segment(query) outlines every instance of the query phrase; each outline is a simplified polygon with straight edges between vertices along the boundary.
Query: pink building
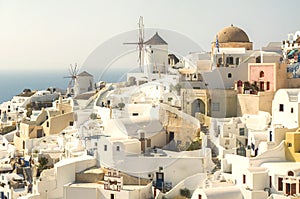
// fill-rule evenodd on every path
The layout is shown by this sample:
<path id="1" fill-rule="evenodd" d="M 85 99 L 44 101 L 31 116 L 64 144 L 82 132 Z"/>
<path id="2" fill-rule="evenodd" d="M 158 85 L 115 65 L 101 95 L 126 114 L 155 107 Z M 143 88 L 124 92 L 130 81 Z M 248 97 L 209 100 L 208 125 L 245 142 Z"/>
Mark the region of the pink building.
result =
<path id="1" fill-rule="evenodd" d="M 259 91 L 275 91 L 279 89 L 279 88 L 283 88 L 286 87 L 286 81 L 287 77 L 286 66 L 285 64 L 273 63 L 249 63 L 248 66 L 248 80 L 251 84 L 255 84 L 258 87 Z"/>

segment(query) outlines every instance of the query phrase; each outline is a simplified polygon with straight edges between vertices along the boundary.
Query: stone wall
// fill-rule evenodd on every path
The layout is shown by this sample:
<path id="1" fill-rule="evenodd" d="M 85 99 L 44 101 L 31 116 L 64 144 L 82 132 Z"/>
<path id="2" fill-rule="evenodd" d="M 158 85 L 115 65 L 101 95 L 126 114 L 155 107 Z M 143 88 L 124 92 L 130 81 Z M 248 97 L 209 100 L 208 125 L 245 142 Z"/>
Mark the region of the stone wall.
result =
<path id="1" fill-rule="evenodd" d="M 195 138 L 199 136 L 200 130 L 200 124 L 198 119 L 180 111 L 178 109 L 165 104 L 161 104 L 160 107 L 159 115 L 159 119 L 166 131 L 167 141 L 166 139 L 167 144 L 171 141 L 170 138 L 170 134 L 174 134 L 174 147 L 176 147 L 171 150 L 180 150 L 178 149 L 182 147 L 181 145 L 189 145 Z"/>

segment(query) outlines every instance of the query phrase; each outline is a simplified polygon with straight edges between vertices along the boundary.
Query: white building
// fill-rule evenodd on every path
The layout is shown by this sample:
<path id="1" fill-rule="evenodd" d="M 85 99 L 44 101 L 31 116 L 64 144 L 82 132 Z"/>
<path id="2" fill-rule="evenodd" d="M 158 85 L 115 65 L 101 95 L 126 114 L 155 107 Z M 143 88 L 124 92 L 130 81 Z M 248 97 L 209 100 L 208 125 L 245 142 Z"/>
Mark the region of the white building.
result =
<path id="1" fill-rule="evenodd" d="M 149 179 L 153 179 L 157 171 L 163 170 L 165 182 L 171 183 L 173 186 L 185 178 L 197 173 L 205 173 L 210 171 L 213 169 L 214 165 L 211 160 L 211 152 L 208 148 L 201 150 L 191 151 L 175 152 L 167 151 L 159 149 L 149 150 L 142 154 L 141 145 L 143 142 L 136 139 L 116 139 L 108 137 L 100 136 L 98 143 L 98 148 L 97 152 L 99 156 L 101 166 L 114 168 L 125 172 L 134 176 Z M 193 167 L 189 165 L 198 165 Z"/>
<path id="2" fill-rule="evenodd" d="M 94 90 L 94 86 L 93 77 L 92 75 L 85 71 L 84 71 L 76 75 L 76 76 L 73 89 L 73 92 L 71 91 L 70 93 L 74 93 L 74 96 L 76 96 L 83 93 Z"/>
<path id="3" fill-rule="evenodd" d="M 194 192 L 191 198 L 192 199 L 220 199 L 218 198 L 227 199 L 244 199 L 243 195 L 241 191 L 238 187 L 230 186 L 232 187 L 222 187 L 203 189 L 198 189 L 195 191 Z"/>
<path id="4" fill-rule="evenodd" d="M 276 93 L 273 100 L 272 105 L 272 124 L 275 125 L 280 125 L 283 127 L 291 129 L 300 127 L 299 126 L 300 119 L 299 115 L 300 111 L 300 89 L 279 89 Z"/>
<path id="5" fill-rule="evenodd" d="M 151 38 L 147 41 L 145 43 L 145 66 L 144 71 L 145 75 L 149 76 L 153 73 L 166 73 L 168 69 L 168 43 L 161 38 L 156 31 L 156 34 Z"/>
<path id="6" fill-rule="evenodd" d="M 0 181 L 2 185 L 0 188 L 0 197 L 3 198 L 12 199 L 16 199 L 27 194 L 28 189 L 25 182 L 23 177 L 22 176 L 15 173 L 9 173 L 5 174 L 1 174 L 0 177 Z"/>
<path id="7" fill-rule="evenodd" d="M 54 165 L 54 168 L 49 169 L 45 170 L 41 173 L 40 178 L 36 182 L 36 186 L 33 190 L 33 194 L 28 196 L 28 199 L 39 199 L 48 198 L 50 199 L 63 198 L 65 194 L 64 191 L 64 185 L 75 182 L 75 177 L 77 172 L 80 172 L 86 169 L 91 167 L 96 166 L 96 161 L 93 157 L 89 156 L 80 156 L 82 157 L 64 159 Z"/>

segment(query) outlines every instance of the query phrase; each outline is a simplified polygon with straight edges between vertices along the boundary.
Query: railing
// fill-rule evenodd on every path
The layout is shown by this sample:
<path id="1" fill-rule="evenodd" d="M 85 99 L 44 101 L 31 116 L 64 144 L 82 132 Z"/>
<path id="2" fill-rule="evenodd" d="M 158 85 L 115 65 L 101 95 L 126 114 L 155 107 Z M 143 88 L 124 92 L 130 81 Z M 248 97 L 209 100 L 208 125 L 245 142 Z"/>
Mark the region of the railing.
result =
<path id="1" fill-rule="evenodd" d="M 166 192 L 171 190 L 173 188 L 172 183 L 173 182 L 164 182 L 160 183 L 156 181 L 152 181 L 152 185 L 156 188 L 162 191 L 162 192 Z"/>

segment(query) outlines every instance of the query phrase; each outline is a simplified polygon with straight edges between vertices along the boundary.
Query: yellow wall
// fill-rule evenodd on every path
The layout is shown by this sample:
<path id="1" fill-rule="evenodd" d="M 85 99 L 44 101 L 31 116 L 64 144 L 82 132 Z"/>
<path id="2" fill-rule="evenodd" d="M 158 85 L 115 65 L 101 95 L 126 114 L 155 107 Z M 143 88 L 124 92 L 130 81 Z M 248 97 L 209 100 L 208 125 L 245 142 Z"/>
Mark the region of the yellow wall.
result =
<path id="1" fill-rule="evenodd" d="M 291 161 L 300 162 L 300 129 L 299 129 L 295 132 L 287 132 L 286 135 L 285 145 L 286 149 L 286 157 L 288 161 Z"/>
<path id="2" fill-rule="evenodd" d="M 54 117 L 50 117 L 47 121 L 44 122 L 42 126 L 43 126 L 44 131 L 46 135 L 47 136 L 53 134 L 57 134 L 59 133 L 68 126 L 69 126 L 70 122 L 74 122 L 74 114 L 75 113 L 71 112 L 69 113 L 68 113 L 60 115 Z M 49 122 L 49 127 L 47 127 L 47 122 Z"/>

